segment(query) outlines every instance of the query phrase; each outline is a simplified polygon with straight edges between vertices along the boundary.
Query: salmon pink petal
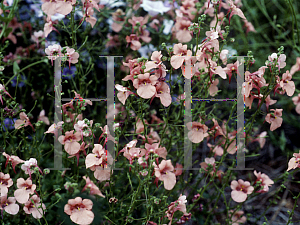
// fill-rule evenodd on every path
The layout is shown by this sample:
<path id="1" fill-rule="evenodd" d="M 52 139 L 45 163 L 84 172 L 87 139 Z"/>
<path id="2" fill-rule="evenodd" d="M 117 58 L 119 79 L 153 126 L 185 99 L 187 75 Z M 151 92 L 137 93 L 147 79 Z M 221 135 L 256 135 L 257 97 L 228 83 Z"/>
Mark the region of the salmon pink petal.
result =
<path id="1" fill-rule="evenodd" d="M 244 202 L 247 198 L 247 194 L 240 191 L 233 190 L 231 193 L 231 196 L 233 200 L 240 203 L 240 202 Z"/>
<path id="2" fill-rule="evenodd" d="M 17 189 L 14 193 L 14 195 L 16 199 L 18 202 L 23 204 L 27 202 L 29 198 L 29 192 L 24 189 Z"/>
<path id="3" fill-rule="evenodd" d="M 83 209 L 84 210 L 77 211 L 73 213 L 72 214 L 70 217 L 73 222 L 81 225 L 87 225 L 92 223 L 94 219 L 94 213 L 91 211 Z"/>

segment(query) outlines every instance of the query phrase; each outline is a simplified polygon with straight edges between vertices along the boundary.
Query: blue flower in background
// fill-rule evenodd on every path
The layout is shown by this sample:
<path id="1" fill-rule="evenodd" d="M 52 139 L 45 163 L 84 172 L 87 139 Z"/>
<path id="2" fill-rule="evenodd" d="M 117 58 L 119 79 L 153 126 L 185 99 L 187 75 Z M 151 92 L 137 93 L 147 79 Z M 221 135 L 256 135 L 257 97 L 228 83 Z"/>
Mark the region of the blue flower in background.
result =
<path id="1" fill-rule="evenodd" d="M 29 6 L 27 6 L 23 5 L 19 10 L 20 18 L 22 21 L 26 21 L 30 20 L 31 16 L 29 14 L 30 10 Z"/>
<path id="2" fill-rule="evenodd" d="M 65 67 L 63 70 L 62 79 L 69 79 L 74 78 L 76 70 L 76 66 L 71 66 L 69 70 L 69 67 Z"/>
<path id="3" fill-rule="evenodd" d="M 25 83 L 23 83 L 27 80 L 25 76 L 26 75 L 21 75 L 21 79 L 19 78 L 18 88 L 19 87 L 24 87 L 25 85 Z M 16 87 L 17 81 L 17 76 L 16 76 L 12 79 L 11 84 L 11 86 L 14 87 Z"/>
<path id="4" fill-rule="evenodd" d="M 10 130 L 14 129 L 14 125 L 16 120 L 18 119 L 16 118 L 13 119 L 13 120 L 9 118 L 5 118 L 4 121 L 4 123 L 3 130 L 6 131 L 6 129 Z"/>

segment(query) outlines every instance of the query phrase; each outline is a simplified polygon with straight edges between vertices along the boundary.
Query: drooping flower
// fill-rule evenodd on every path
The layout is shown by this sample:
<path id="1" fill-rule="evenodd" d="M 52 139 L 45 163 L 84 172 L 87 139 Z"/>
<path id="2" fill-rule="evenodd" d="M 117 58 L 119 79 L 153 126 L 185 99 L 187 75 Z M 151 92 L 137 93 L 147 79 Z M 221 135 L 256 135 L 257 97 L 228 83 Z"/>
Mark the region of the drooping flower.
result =
<path id="1" fill-rule="evenodd" d="M 64 212 L 69 215 L 70 215 L 70 219 L 75 223 L 81 225 L 87 225 L 92 223 L 94 219 L 94 213 L 92 212 L 93 202 L 89 199 L 82 199 L 81 197 L 77 197 L 74 199 L 69 199 L 67 204 L 64 207 Z"/>
<path id="2" fill-rule="evenodd" d="M 16 120 L 15 123 L 15 129 L 20 129 L 20 128 L 28 126 L 28 125 L 32 127 L 32 128 L 34 132 L 34 129 L 27 115 L 23 112 L 21 112 L 20 115 L 20 119 Z"/>
<path id="3" fill-rule="evenodd" d="M 89 194 L 92 195 L 97 195 L 102 197 L 105 198 L 105 197 L 101 192 L 97 186 L 91 181 L 89 177 L 83 176 L 84 180 L 85 178 L 86 184 L 82 190 L 82 192 L 86 190 L 87 189 L 89 189 L 90 190 Z"/>
<path id="4" fill-rule="evenodd" d="M 247 196 L 253 192 L 254 188 L 255 187 L 251 186 L 250 182 L 246 181 L 244 181 L 241 179 L 237 180 L 239 181 L 233 180 L 231 183 L 231 190 L 232 188 L 231 196 L 234 201 L 239 202 L 237 203 L 244 202 L 247 198 Z"/>
<path id="5" fill-rule="evenodd" d="M 40 198 L 36 195 L 33 195 L 25 204 L 24 208 L 23 208 L 26 214 L 32 214 L 33 217 L 37 219 L 39 219 L 43 217 L 44 213 L 44 211 L 46 208 L 45 204 L 40 202 Z"/>
<path id="6" fill-rule="evenodd" d="M 46 132 L 43 133 L 53 133 L 57 139 L 58 133 L 58 129 L 62 129 L 62 124 L 65 122 L 61 121 L 57 123 L 57 125 L 54 123 L 50 126 Z"/>
<path id="7" fill-rule="evenodd" d="M 167 212 L 166 210 L 166 215 L 169 220 L 170 220 L 169 225 L 173 224 L 172 223 L 172 220 L 175 212 L 177 211 L 181 211 L 183 214 L 183 215 L 187 216 L 189 215 L 186 210 L 186 206 L 185 204 L 187 203 L 186 196 L 181 194 L 180 193 L 179 199 L 174 202 L 172 202 L 169 206 Z"/>
<path id="8" fill-rule="evenodd" d="M 50 123 L 48 117 L 45 116 L 45 110 L 43 109 L 40 113 L 38 119 L 38 121 L 42 121 L 46 123 L 45 124 L 49 125 Z"/>
<path id="9" fill-rule="evenodd" d="M 294 153 L 292 158 L 289 160 L 288 167 L 287 171 L 294 169 L 298 168 L 296 167 L 300 168 L 300 150 L 299 153 Z"/>
<path id="10" fill-rule="evenodd" d="M 76 50 L 72 48 L 69 48 L 67 45 L 66 50 L 67 51 L 65 55 L 66 56 L 69 63 L 69 68 L 71 68 L 71 63 L 74 64 L 76 64 L 78 62 L 79 54 L 79 53 L 74 51 Z"/>
<path id="11" fill-rule="evenodd" d="M 261 182 L 260 185 L 262 188 L 263 189 L 256 192 L 260 193 L 264 193 L 269 191 L 269 185 L 270 187 L 273 183 L 274 184 L 273 180 L 271 180 L 266 174 L 259 172 L 258 174 L 255 169 L 254 174 L 257 178 L 255 182 L 255 183 L 259 181 Z"/>
<path id="12" fill-rule="evenodd" d="M 298 96 L 293 97 L 292 100 L 294 104 L 295 106 L 296 104 L 296 108 L 295 109 L 298 114 L 300 114 L 300 94 L 299 92 Z"/>
<path id="13" fill-rule="evenodd" d="M 20 163 L 24 163 L 25 161 L 20 159 L 18 156 L 11 155 L 11 156 L 5 153 L 5 152 L 1 153 L 4 155 L 2 156 L 5 156 L 7 160 L 6 159 L 5 167 L 5 169 L 9 161 L 10 162 L 12 163 L 12 167 L 15 173 L 16 173 L 15 168 L 16 165 Z"/>
<path id="14" fill-rule="evenodd" d="M 295 72 L 300 71 L 300 57 L 297 57 L 296 62 L 296 64 L 291 67 L 290 73 L 292 76 Z"/>
<path id="15" fill-rule="evenodd" d="M 1 84 L 0 85 L 0 99 L 3 106 L 3 102 L 2 95 L 4 93 L 7 95 L 12 99 L 13 99 L 9 93 L 5 90 L 5 86 Z"/>
<path id="16" fill-rule="evenodd" d="M 156 178 L 159 180 L 164 182 L 164 186 L 166 190 L 172 190 L 174 187 L 176 183 L 176 177 L 174 172 L 174 168 L 171 162 L 171 160 L 162 160 L 160 164 L 158 166 L 153 162 L 155 173 Z"/>
<path id="17" fill-rule="evenodd" d="M 233 210 L 229 210 L 229 215 L 231 219 L 232 223 L 232 225 L 240 225 L 240 223 L 245 223 L 247 220 L 248 219 L 244 216 L 242 216 L 244 213 L 245 212 L 240 210 L 235 212 Z M 233 216 L 232 214 L 233 212 Z"/>
<path id="18" fill-rule="evenodd" d="M 124 105 L 125 105 L 126 99 L 130 96 L 128 95 L 133 94 L 133 92 L 129 91 L 127 88 L 122 86 L 123 85 L 116 84 L 115 87 L 119 92 L 118 92 L 117 96 L 120 102 Z"/>

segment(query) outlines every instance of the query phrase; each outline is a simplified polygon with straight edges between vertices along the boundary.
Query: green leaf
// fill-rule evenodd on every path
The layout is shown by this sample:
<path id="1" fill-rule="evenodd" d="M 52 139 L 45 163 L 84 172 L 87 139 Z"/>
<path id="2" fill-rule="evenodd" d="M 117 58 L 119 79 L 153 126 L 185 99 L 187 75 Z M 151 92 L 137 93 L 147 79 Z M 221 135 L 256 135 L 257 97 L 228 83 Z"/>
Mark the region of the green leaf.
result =
<path id="1" fill-rule="evenodd" d="M 7 23 L 10 22 L 11 19 L 7 17 L 0 16 L 0 21 Z"/>
<path id="2" fill-rule="evenodd" d="M 284 151 L 286 144 L 286 138 L 283 130 L 282 129 L 279 141 L 279 146 L 282 151 Z"/>
<path id="3" fill-rule="evenodd" d="M 13 73 L 16 74 L 20 71 L 19 65 L 18 64 L 16 60 L 13 64 Z"/>
<path id="4" fill-rule="evenodd" d="M 9 28 L 6 28 L 4 33 L 4 37 L 8 37 L 8 36 L 12 31 L 13 29 L 11 27 L 7 27 Z"/>

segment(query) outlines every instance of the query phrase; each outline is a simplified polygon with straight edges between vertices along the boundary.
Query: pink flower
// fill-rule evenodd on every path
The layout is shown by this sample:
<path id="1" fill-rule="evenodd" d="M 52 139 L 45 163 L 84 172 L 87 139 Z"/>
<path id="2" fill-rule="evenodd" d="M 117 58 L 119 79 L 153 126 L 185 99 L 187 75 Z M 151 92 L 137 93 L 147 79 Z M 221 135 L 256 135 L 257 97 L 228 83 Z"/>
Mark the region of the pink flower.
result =
<path id="1" fill-rule="evenodd" d="M 13 183 L 12 179 L 11 179 L 9 174 L 5 174 L 1 172 L 0 173 L 0 196 L 3 197 L 1 196 L 6 196 L 8 192 L 8 188 L 12 186 L 13 184 Z"/>
<path id="2" fill-rule="evenodd" d="M 188 29 L 191 24 L 191 21 L 182 17 L 176 17 L 176 22 L 174 26 L 174 30 L 175 32 L 176 38 L 179 42 L 186 43 L 191 41 L 192 39 L 191 31 Z"/>
<path id="3" fill-rule="evenodd" d="M 297 94 L 299 95 L 292 98 L 293 102 L 296 106 L 296 108 L 295 109 L 298 114 L 300 114 L 300 94 Z"/>
<path id="4" fill-rule="evenodd" d="M 22 178 L 18 178 L 17 181 L 17 185 L 18 189 L 14 192 L 14 195 L 16 199 L 18 202 L 23 204 L 27 202 L 30 194 L 34 194 L 35 188 L 36 190 L 36 185 L 31 183 L 33 182 L 32 181 L 29 177 L 26 181 Z"/>
<path id="5" fill-rule="evenodd" d="M 45 49 L 45 52 L 48 56 L 47 55 L 48 59 L 52 60 L 51 61 L 53 67 L 53 60 L 55 60 L 62 55 L 61 50 L 62 50 L 60 45 L 55 44 L 53 45 L 47 46 L 49 47 Z"/>
<path id="6" fill-rule="evenodd" d="M 226 68 L 222 68 L 221 66 L 217 66 L 217 63 L 216 62 L 211 60 L 212 59 L 208 59 L 208 61 L 210 65 L 210 79 L 212 76 L 212 74 L 218 74 L 222 79 L 226 79 L 227 75 L 226 77 Z"/>
<path id="7" fill-rule="evenodd" d="M 92 223 L 94 219 L 94 213 L 92 212 L 93 202 L 89 199 L 83 199 L 83 201 L 81 197 L 77 197 L 74 199 L 69 199 L 67 204 L 64 207 L 64 212 L 69 215 L 70 215 L 70 219 L 75 223 L 81 225 L 87 225 Z"/>
<path id="8" fill-rule="evenodd" d="M 82 143 L 79 150 L 76 154 L 71 155 L 67 158 L 71 158 L 75 156 L 76 156 L 77 160 L 77 167 L 79 164 L 79 156 L 81 152 L 86 156 L 87 155 L 85 149 L 89 147 L 90 146 L 89 144 L 85 145 L 85 142 L 82 142 Z"/>
<path id="9" fill-rule="evenodd" d="M 265 138 L 267 134 L 267 132 L 265 131 L 263 132 L 257 136 L 257 138 L 252 141 L 258 141 L 261 149 L 262 148 L 263 148 L 265 144 L 266 140 L 266 138 Z"/>
<path id="10" fill-rule="evenodd" d="M 158 82 L 156 88 L 156 92 L 155 97 L 161 98 L 160 99 L 161 103 L 166 107 L 167 107 L 171 104 L 172 100 L 170 93 L 170 89 L 168 85 L 166 84 L 168 83 L 162 82 Z"/>
<path id="11" fill-rule="evenodd" d="M 294 169 L 298 168 L 296 167 L 300 168 L 300 150 L 299 153 L 294 153 L 292 158 L 289 160 L 288 167 L 287 171 Z"/>
<path id="12" fill-rule="evenodd" d="M 72 9 L 73 9 L 73 5 L 77 4 L 76 3 L 76 0 L 57 0 L 56 9 L 56 13 L 59 13 L 65 15 L 69 15 L 67 14 L 71 13 Z"/>
<path id="13" fill-rule="evenodd" d="M 300 57 L 297 57 L 296 62 L 296 64 L 291 67 L 290 73 L 292 76 L 295 72 L 300 71 Z"/>
<path id="14" fill-rule="evenodd" d="M 232 188 L 231 196 L 234 201 L 239 202 L 237 203 L 243 202 L 247 199 L 247 195 L 251 194 L 253 192 L 254 188 L 255 187 L 252 187 L 248 181 L 244 181 L 241 179 L 237 180 L 239 181 L 233 180 L 231 183 L 231 190 Z"/>
<path id="15" fill-rule="evenodd" d="M 55 134 L 56 139 L 58 134 L 58 129 L 62 129 L 62 124 L 65 122 L 61 121 L 57 123 L 57 125 L 54 123 L 50 126 L 46 132 L 43 133 L 51 133 Z"/>
<path id="16" fill-rule="evenodd" d="M 160 147 L 159 149 L 159 143 L 155 143 L 151 144 L 146 143 L 145 146 L 145 148 L 147 151 L 145 155 L 146 160 L 147 160 L 150 154 L 156 154 L 163 158 L 164 159 L 166 159 L 167 153 L 167 151 L 165 147 Z"/>
<path id="17" fill-rule="evenodd" d="M 180 193 L 179 199 L 174 202 L 172 202 L 169 206 L 167 212 L 166 210 L 167 218 L 170 220 L 169 225 L 173 224 L 172 223 L 172 220 L 175 212 L 177 211 L 181 211 L 185 216 L 189 215 L 186 211 L 186 206 L 185 204 L 187 203 L 186 196 L 181 194 Z"/>
<path id="18" fill-rule="evenodd" d="M 45 207 L 44 203 L 40 203 L 40 199 L 37 195 L 33 195 L 25 204 L 24 208 L 22 209 L 24 210 L 26 214 L 32 214 L 33 217 L 37 219 L 39 219 L 43 217 L 44 211 L 46 209 L 46 205 Z"/>
<path id="19" fill-rule="evenodd" d="M 229 210 L 229 216 L 231 217 L 232 225 L 239 225 L 240 223 L 244 223 L 248 220 L 247 219 L 245 216 L 241 216 L 244 214 L 244 211 L 236 211 L 232 216 L 233 211 L 234 212 L 233 210 Z"/>
<path id="20" fill-rule="evenodd" d="M 233 0 L 229 0 L 227 1 L 230 5 L 230 7 L 231 13 L 229 17 L 229 24 L 231 19 L 231 18 L 233 15 L 237 15 L 243 19 L 246 20 L 246 18 L 241 10 L 242 9 L 237 8 L 232 1 Z"/>
<path id="21" fill-rule="evenodd" d="M 166 190 L 172 190 L 174 187 L 176 183 L 176 177 L 174 172 L 174 168 L 171 162 L 171 160 L 162 160 L 158 167 L 153 161 L 155 175 L 157 179 L 164 182 L 164 186 Z"/>
<path id="22" fill-rule="evenodd" d="M 10 155 L 12 156 L 10 156 L 4 152 L 2 153 L 7 159 L 5 165 L 5 169 L 8 163 L 9 162 L 13 163 L 12 164 L 13 169 L 16 174 L 15 167 L 16 165 L 20 163 L 24 163 L 25 161 L 20 159 L 18 156 Z"/>
<path id="23" fill-rule="evenodd" d="M 146 74 L 140 74 L 136 77 L 138 78 L 133 80 L 133 85 L 137 90 L 137 94 L 141 97 L 145 99 L 149 99 L 150 98 L 156 93 L 156 89 L 154 85 L 155 85 L 157 81 L 157 77 L 154 75 L 149 76 L 151 75 L 148 73 L 144 73 Z"/>
<path id="24" fill-rule="evenodd" d="M 16 203 L 16 199 L 13 197 L 11 197 L 7 198 L 6 194 L 5 196 L 1 196 L 0 201 L 1 199 L 0 204 L 0 208 L 2 216 L 3 215 L 2 213 L 4 209 L 7 213 L 8 213 L 12 215 L 16 215 L 18 213 L 19 209 L 19 205 L 17 204 Z"/>
<path id="25" fill-rule="evenodd" d="M 187 45 L 183 45 L 180 43 L 174 45 L 174 54 L 176 54 L 171 57 L 171 64 L 174 69 L 179 69 L 177 68 L 182 67 L 183 74 L 186 78 L 190 79 L 192 76 L 193 74 L 191 65 L 192 66 L 197 61 L 196 57 L 192 56 L 192 52 L 191 50 L 187 50 Z M 183 67 L 183 63 L 185 62 L 185 64 Z"/>
<path id="26" fill-rule="evenodd" d="M 128 98 L 130 94 L 134 94 L 132 92 L 127 89 L 128 88 L 121 86 L 123 85 L 116 84 L 115 87 L 119 92 L 118 92 L 117 96 L 120 102 L 124 105 L 125 105 L 125 102 L 127 98 Z"/>
<path id="27" fill-rule="evenodd" d="M 102 197 L 105 198 L 105 197 L 101 192 L 97 186 L 91 181 L 89 177 L 83 176 L 84 180 L 85 178 L 86 184 L 82 190 L 82 192 L 86 190 L 87 189 L 89 189 L 90 190 L 89 194 L 92 195 L 97 195 Z"/>
<path id="28" fill-rule="evenodd" d="M 34 132 L 34 129 L 27 115 L 23 112 L 21 112 L 20 115 L 20 119 L 16 120 L 15 123 L 15 129 L 20 129 L 20 128 L 28 126 L 28 125 L 32 127 L 32 128 Z"/>
<path id="29" fill-rule="evenodd" d="M 86 118 L 85 120 L 78 120 L 78 121 L 74 126 L 75 130 L 81 134 L 82 140 L 83 142 L 83 136 L 87 137 L 92 135 L 92 132 L 90 127 L 92 127 L 93 121 L 94 120 L 91 120 L 89 121 L 90 125 L 89 125 L 85 122 Z"/>
<path id="30" fill-rule="evenodd" d="M 207 129 L 208 131 L 208 127 L 205 125 L 199 122 L 190 122 L 186 124 L 189 131 L 190 130 L 188 133 L 188 137 L 191 142 L 196 143 L 200 143 L 204 138 L 208 136 Z"/>
<path id="31" fill-rule="evenodd" d="M 140 44 L 139 39 L 136 34 L 131 34 L 130 36 L 126 36 L 126 41 L 129 45 L 130 42 L 130 46 L 132 50 L 136 51 L 140 49 L 141 47 L 141 42 Z"/>
<path id="32" fill-rule="evenodd" d="M 32 170 L 37 167 L 39 170 L 41 174 L 43 174 L 41 170 L 38 166 L 37 164 L 37 160 L 34 158 L 30 158 L 29 160 L 25 161 L 23 165 L 22 164 L 21 169 L 26 173 L 24 174 L 29 174 L 29 175 L 31 179 Z"/>
<path id="33" fill-rule="evenodd" d="M 214 79 L 216 80 L 213 80 L 209 88 L 209 92 L 211 96 L 215 96 L 217 94 L 218 90 L 217 84 L 218 85 L 219 84 L 219 80 L 218 79 Z"/>
<path id="34" fill-rule="evenodd" d="M 280 81 L 280 85 L 283 90 L 285 90 L 288 96 L 292 96 L 294 93 L 295 89 L 295 85 L 293 81 L 291 81 L 292 77 L 292 76 L 289 72 L 289 70 L 287 70 L 282 76 L 282 80 Z"/>
<path id="35" fill-rule="evenodd" d="M 50 33 L 50 32 L 54 30 L 54 32 L 55 30 L 58 34 L 59 32 L 56 28 L 55 29 L 53 25 L 58 23 L 56 22 L 58 21 L 55 21 L 53 22 L 50 15 L 48 15 L 46 21 L 45 25 L 44 26 L 44 36 L 47 37 Z"/>
<path id="36" fill-rule="evenodd" d="M 38 121 L 42 121 L 46 123 L 45 124 L 49 125 L 50 123 L 48 117 L 45 116 L 45 110 L 43 109 L 40 113 L 38 119 Z"/>
<path id="37" fill-rule="evenodd" d="M 132 164 L 134 160 L 134 159 L 138 159 L 145 155 L 146 151 L 146 150 L 141 148 L 137 148 L 133 147 L 134 148 L 128 148 L 126 149 L 128 150 L 124 149 L 119 152 L 125 152 L 123 153 L 124 157 L 125 157 L 129 160 L 130 164 Z"/>
<path id="38" fill-rule="evenodd" d="M 109 32 L 107 35 L 107 40 L 108 40 L 105 46 L 108 48 L 112 47 L 117 48 L 118 48 L 121 44 L 120 40 L 119 35 L 111 35 Z"/>
<path id="39" fill-rule="evenodd" d="M 247 28 L 246 33 L 247 35 L 248 33 L 249 32 L 255 32 L 256 34 L 256 31 L 252 23 L 246 20 L 244 20 L 244 27 L 246 27 Z"/>
<path id="40" fill-rule="evenodd" d="M 212 144 L 208 143 L 207 144 L 211 151 L 212 150 L 215 154 L 215 156 L 222 156 L 224 152 L 223 148 L 222 147 L 218 145 L 214 146 Z"/>
<path id="41" fill-rule="evenodd" d="M 277 62 L 277 65 L 279 69 L 284 68 L 286 65 L 285 59 L 286 61 L 286 56 L 285 54 L 281 54 L 280 53 L 279 58 L 276 53 L 272 53 L 269 57 L 268 55 L 268 59 L 270 63 L 269 66 L 272 65 L 272 64 Z"/>
<path id="42" fill-rule="evenodd" d="M 112 18 L 114 22 L 113 23 L 111 27 L 113 31 L 117 33 L 121 31 L 123 27 L 123 25 L 125 22 L 125 14 L 122 9 L 117 9 L 116 12 L 112 13 L 110 14 L 112 14 Z"/>
<path id="43" fill-rule="evenodd" d="M 283 109 L 275 109 L 277 110 L 272 109 L 270 110 L 274 112 L 275 113 L 270 113 L 266 115 L 265 121 L 271 124 L 270 130 L 273 131 L 282 125 L 282 123 L 283 119 L 281 118 Z"/>
<path id="44" fill-rule="evenodd" d="M 181 164 L 177 163 L 176 164 L 174 171 L 174 172 L 176 176 L 180 176 L 182 174 L 183 170 L 183 166 Z"/>
<path id="45" fill-rule="evenodd" d="M 33 35 L 31 36 L 31 40 L 35 42 L 36 42 L 38 49 L 39 47 L 39 42 L 42 41 L 43 38 L 45 38 L 44 32 L 41 30 L 40 31 L 36 32 L 38 31 L 34 31 Z"/>
<path id="46" fill-rule="evenodd" d="M 269 97 L 271 96 L 269 94 L 265 100 L 265 102 L 267 110 L 269 110 L 269 106 L 274 104 L 278 101 L 277 100 L 273 100 Z"/>
<path id="47" fill-rule="evenodd" d="M 101 181 L 109 180 L 110 176 L 110 165 L 112 165 L 113 161 L 113 159 L 110 153 L 101 146 L 103 145 L 98 144 L 94 144 L 94 146 L 93 153 L 88 154 L 85 161 L 86 167 L 87 168 L 92 169 L 90 170 L 95 171 L 94 174 L 95 178 Z"/>
<path id="48" fill-rule="evenodd" d="M 4 93 L 10 97 L 12 99 L 13 99 L 9 93 L 5 90 L 5 86 L 1 84 L 0 85 L 0 99 L 3 106 L 3 103 L 2 94 L 4 94 Z"/>
<path id="49" fill-rule="evenodd" d="M 67 55 L 67 59 L 69 63 L 69 68 L 70 66 L 71 62 L 72 64 L 76 64 L 78 62 L 79 54 L 78 52 L 74 52 L 76 51 L 72 48 L 66 47 L 66 51 L 67 51 L 65 55 L 66 57 Z"/>
<path id="50" fill-rule="evenodd" d="M 65 137 L 64 135 L 61 135 L 58 139 L 59 142 L 64 145 L 64 148 L 67 153 L 71 155 L 72 155 L 76 154 L 79 150 L 80 148 L 80 144 L 77 142 L 81 140 L 80 134 L 81 133 L 77 132 L 74 134 L 73 135 L 74 130 L 70 131 L 68 131 L 65 133 Z"/>
<path id="51" fill-rule="evenodd" d="M 263 189 L 256 192 L 260 193 L 264 193 L 269 191 L 269 185 L 270 187 L 273 183 L 274 184 L 273 180 L 271 180 L 266 174 L 259 172 L 258 174 L 255 169 L 254 174 L 257 178 L 255 182 L 255 183 L 259 181 L 261 182 L 260 185 Z"/>
<path id="52" fill-rule="evenodd" d="M 42 11 L 46 13 L 48 15 L 54 15 L 56 12 L 56 4 L 57 4 L 56 0 L 41 0 L 45 3 L 42 4 Z M 46 34 L 45 36 L 47 36 Z"/>

